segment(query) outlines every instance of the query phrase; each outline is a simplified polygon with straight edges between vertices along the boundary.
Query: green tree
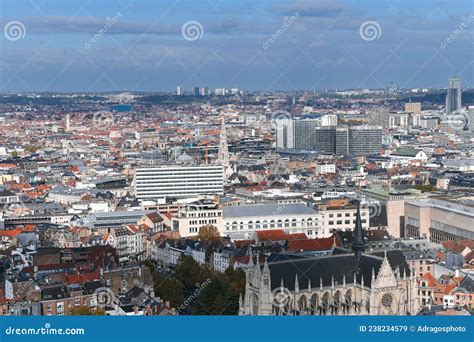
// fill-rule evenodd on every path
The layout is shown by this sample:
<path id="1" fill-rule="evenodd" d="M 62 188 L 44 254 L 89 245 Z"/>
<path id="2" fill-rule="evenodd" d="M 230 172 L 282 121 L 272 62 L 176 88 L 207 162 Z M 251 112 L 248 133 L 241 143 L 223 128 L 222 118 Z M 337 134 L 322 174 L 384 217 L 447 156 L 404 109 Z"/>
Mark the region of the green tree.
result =
<path id="1" fill-rule="evenodd" d="M 197 236 L 199 240 L 208 241 L 206 242 L 220 241 L 220 235 L 218 230 L 216 226 L 210 225 L 205 225 L 201 227 Z"/>
<path id="2" fill-rule="evenodd" d="M 183 286 L 181 282 L 177 279 L 172 277 L 165 280 L 162 286 L 162 297 L 165 301 L 169 301 L 172 307 L 177 307 L 181 305 L 184 301 L 183 292 Z"/>
<path id="3" fill-rule="evenodd" d="M 183 283 L 187 292 L 195 290 L 196 284 L 200 284 L 206 281 L 211 276 L 211 272 L 207 268 L 203 267 L 198 263 L 190 256 L 184 256 L 180 258 L 180 259 L 176 268 L 174 276 Z"/>

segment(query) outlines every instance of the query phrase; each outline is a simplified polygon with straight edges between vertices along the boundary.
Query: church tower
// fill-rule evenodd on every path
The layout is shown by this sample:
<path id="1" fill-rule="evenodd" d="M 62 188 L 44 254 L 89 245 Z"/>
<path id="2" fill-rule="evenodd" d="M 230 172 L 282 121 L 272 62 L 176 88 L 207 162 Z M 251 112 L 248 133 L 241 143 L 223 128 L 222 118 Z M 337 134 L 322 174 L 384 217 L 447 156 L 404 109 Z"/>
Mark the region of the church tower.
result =
<path id="1" fill-rule="evenodd" d="M 227 179 L 227 177 L 230 167 L 230 161 L 227 141 L 227 137 L 224 117 L 222 117 L 221 125 L 220 140 L 219 146 L 217 163 L 223 166 L 224 172 L 224 178 Z"/>
<path id="2" fill-rule="evenodd" d="M 66 125 L 65 130 L 66 132 L 70 131 L 70 115 L 69 112 L 66 116 Z"/>
<path id="3" fill-rule="evenodd" d="M 360 208 L 360 202 L 358 205 L 356 216 L 356 221 L 354 231 L 354 237 L 353 244 L 352 248 L 356 256 L 358 261 L 360 261 L 361 256 L 365 251 L 365 243 L 361 219 Z"/>

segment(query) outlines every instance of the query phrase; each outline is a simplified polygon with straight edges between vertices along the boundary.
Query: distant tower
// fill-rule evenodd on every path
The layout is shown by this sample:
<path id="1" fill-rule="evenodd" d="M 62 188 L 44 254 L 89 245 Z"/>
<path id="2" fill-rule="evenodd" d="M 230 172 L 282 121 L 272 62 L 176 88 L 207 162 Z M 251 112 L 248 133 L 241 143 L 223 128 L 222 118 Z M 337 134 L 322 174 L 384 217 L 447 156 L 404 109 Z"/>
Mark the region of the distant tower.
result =
<path id="1" fill-rule="evenodd" d="M 70 130 L 70 117 L 69 112 L 66 117 L 66 126 L 65 130 L 68 131 Z"/>
<path id="2" fill-rule="evenodd" d="M 365 244 L 361 219 L 360 208 L 360 202 L 358 205 L 356 216 L 356 221 L 354 231 L 354 237 L 352 249 L 354 251 L 358 261 L 360 261 L 361 256 L 365 251 Z"/>
<path id="3" fill-rule="evenodd" d="M 455 77 L 453 78 L 449 78 L 448 83 L 447 93 L 446 100 L 446 116 L 461 109 L 461 78 Z"/>
<path id="4" fill-rule="evenodd" d="M 227 137 L 224 117 L 222 117 L 221 128 L 220 137 L 220 141 L 218 153 L 218 157 L 217 162 L 224 167 L 224 172 L 226 175 L 228 168 L 229 170 L 230 163 L 229 158 L 229 154 L 227 141 Z M 226 178 L 225 174 L 223 178 Z"/>

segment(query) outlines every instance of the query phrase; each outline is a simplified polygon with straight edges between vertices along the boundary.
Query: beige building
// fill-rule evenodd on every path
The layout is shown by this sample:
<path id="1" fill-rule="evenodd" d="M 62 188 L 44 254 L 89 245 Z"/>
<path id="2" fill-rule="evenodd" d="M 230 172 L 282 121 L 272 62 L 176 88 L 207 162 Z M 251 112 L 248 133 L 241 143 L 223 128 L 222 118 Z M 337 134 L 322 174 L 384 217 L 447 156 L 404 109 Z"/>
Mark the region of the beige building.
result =
<path id="1" fill-rule="evenodd" d="M 390 235 L 395 238 L 405 237 L 405 203 L 414 200 L 427 198 L 427 194 L 423 194 L 421 191 L 413 189 L 408 189 L 400 191 L 393 189 L 376 188 L 372 189 L 362 189 L 362 195 L 369 199 L 379 201 L 381 206 L 386 206 L 387 222 L 387 229 Z"/>
<path id="2" fill-rule="evenodd" d="M 421 103 L 417 102 L 412 102 L 414 103 L 408 102 L 410 103 L 405 103 L 405 112 L 413 113 L 414 114 L 421 114 Z"/>
<path id="3" fill-rule="evenodd" d="M 332 234 L 336 231 L 352 231 L 354 227 L 357 209 L 357 205 L 351 204 L 347 198 L 331 199 L 326 201 L 318 206 L 318 210 L 323 216 L 323 225 L 328 233 Z M 365 207 L 360 207 L 362 227 L 366 230 L 369 229 L 369 208 Z"/>
<path id="4" fill-rule="evenodd" d="M 438 243 L 441 241 L 451 240 L 474 239 L 474 196 L 464 197 L 449 197 L 443 196 L 416 200 L 405 203 L 405 233 L 409 236 L 418 236 L 427 237 L 433 242 Z"/>
<path id="5" fill-rule="evenodd" d="M 190 237 L 197 236 L 201 227 L 207 225 L 211 225 L 216 227 L 221 235 L 222 234 L 223 228 L 223 212 L 218 204 L 210 200 L 198 200 L 188 204 L 179 209 L 177 217 L 172 219 L 172 227 L 174 231 L 179 231 L 180 237 Z"/>

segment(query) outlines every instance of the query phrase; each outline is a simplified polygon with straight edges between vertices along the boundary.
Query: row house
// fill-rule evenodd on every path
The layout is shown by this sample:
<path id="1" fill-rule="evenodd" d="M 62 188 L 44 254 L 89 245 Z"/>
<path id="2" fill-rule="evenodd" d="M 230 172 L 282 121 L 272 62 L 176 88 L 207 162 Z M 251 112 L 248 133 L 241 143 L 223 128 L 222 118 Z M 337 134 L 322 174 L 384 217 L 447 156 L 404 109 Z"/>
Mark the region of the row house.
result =
<path id="1" fill-rule="evenodd" d="M 110 232 L 105 234 L 103 238 L 103 243 L 111 246 L 115 248 L 120 262 L 124 262 L 133 259 L 138 259 L 142 258 L 144 253 L 145 253 L 146 247 L 144 234 L 134 225 L 128 225 L 118 228 L 110 229 Z"/>
<path id="2" fill-rule="evenodd" d="M 90 282 L 87 282 L 80 285 L 76 284 L 69 285 L 63 284 L 57 284 L 44 286 L 40 291 L 41 295 L 40 299 L 41 305 L 41 314 L 46 316 L 57 315 L 70 315 L 75 307 L 84 306 L 94 309 L 98 307 L 103 301 L 99 298 L 102 287 L 104 289 L 104 283 L 99 280 Z"/>
<path id="3" fill-rule="evenodd" d="M 176 267 L 179 261 L 182 256 L 191 256 L 195 261 L 201 265 L 206 265 L 206 250 L 203 241 L 176 239 L 178 240 L 168 239 L 162 239 L 164 240 L 153 241 L 151 254 L 152 260 L 156 261 L 160 267 L 167 269 L 171 269 Z"/>

